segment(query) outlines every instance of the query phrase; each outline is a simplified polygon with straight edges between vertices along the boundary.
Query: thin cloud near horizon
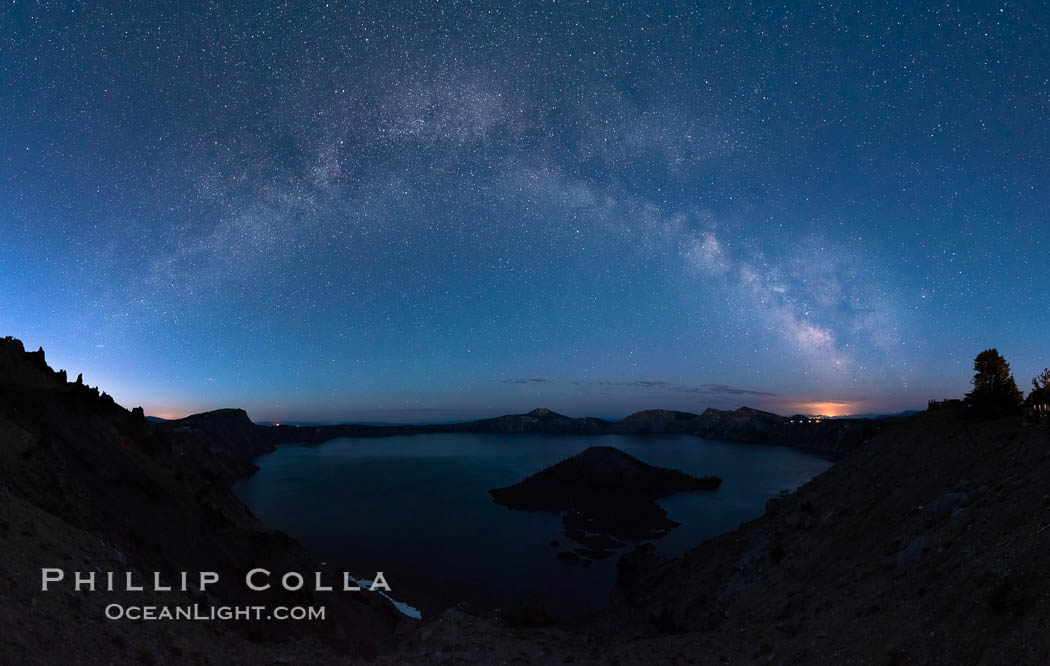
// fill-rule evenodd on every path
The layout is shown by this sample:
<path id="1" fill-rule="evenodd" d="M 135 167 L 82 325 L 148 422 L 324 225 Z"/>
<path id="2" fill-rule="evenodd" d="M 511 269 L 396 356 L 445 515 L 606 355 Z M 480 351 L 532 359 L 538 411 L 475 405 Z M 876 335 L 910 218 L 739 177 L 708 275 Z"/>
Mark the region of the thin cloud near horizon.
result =
<path id="1" fill-rule="evenodd" d="M 707 383 L 694 386 L 684 386 L 661 380 L 607 381 L 582 381 L 576 380 L 568 383 L 575 386 L 587 385 L 594 386 L 610 386 L 649 389 L 660 389 L 673 392 L 707 395 L 734 396 L 744 395 L 767 398 L 782 397 L 777 393 L 745 388 L 719 383 Z M 514 378 L 499 380 L 505 384 L 552 384 L 556 381 L 548 378 Z"/>

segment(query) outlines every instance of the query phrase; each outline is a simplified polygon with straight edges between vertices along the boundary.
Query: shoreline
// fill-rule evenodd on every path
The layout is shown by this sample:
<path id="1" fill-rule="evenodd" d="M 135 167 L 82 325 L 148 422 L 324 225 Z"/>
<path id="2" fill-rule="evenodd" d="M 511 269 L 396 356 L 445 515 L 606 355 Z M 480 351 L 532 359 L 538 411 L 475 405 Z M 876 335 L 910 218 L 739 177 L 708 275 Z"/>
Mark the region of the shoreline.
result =
<path id="1" fill-rule="evenodd" d="M 461 584 L 434 583 L 433 568 L 426 570 L 416 565 L 411 571 L 415 571 L 415 575 L 391 577 L 395 595 L 424 610 L 425 621 L 430 621 L 451 608 L 465 604 L 483 613 L 495 612 L 503 609 L 527 606 L 545 595 L 539 592 L 542 577 L 535 580 L 536 588 L 530 585 L 527 577 L 517 593 L 499 594 L 499 598 L 490 601 L 484 593 L 484 584 L 475 585 L 475 593 L 456 594 L 454 590 L 467 590 Z M 594 445 L 622 446 L 613 442 L 602 442 L 603 439 L 627 439 L 650 443 L 659 447 L 659 442 L 674 443 L 686 450 L 709 443 L 731 448 L 745 442 L 737 442 L 700 437 L 689 433 L 590 433 L 583 435 L 554 435 L 542 433 L 509 433 L 453 432 L 423 433 L 415 432 L 383 435 L 385 437 L 399 437 L 433 435 L 436 442 L 447 438 L 449 446 L 461 436 L 504 439 L 508 436 L 519 435 L 542 439 L 554 444 L 559 440 L 595 440 Z M 615 564 L 634 547 L 661 539 L 644 539 L 637 542 L 630 542 L 606 561 L 601 561 L 600 570 L 613 566 L 606 585 L 602 586 L 602 599 L 590 603 L 580 600 L 552 604 L 551 609 L 558 617 L 557 626 L 578 628 L 586 626 L 611 608 L 616 583 Z M 715 531 L 699 536 L 694 540 L 679 538 L 670 550 L 663 551 L 669 556 L 679 556 L 708 540 L 733 530 L 762 515 L 763 506 L 760 502 L 731 525 L 722 525 Z M 334 561 L 351 570 L 363 562 L 365 569 L 382 564 L 389 567 L 380 554 L 372 553 L 369 557 L 353 559 L 354 551 L 342 552 L 321 546 L 320 537 L 315 534 L 310 547 L 330 563 Z M 791 484 L 792 490 L 814 478 L 836 464 L 840 457 L 821 450 L 806 450 L 801 447 L 761 442 L 746 442 L 751 446 L 766 446 L 792 450 L 822 461 L 828 465 L 807 476 L 796 485 Z M 257 462 L 260 457 L 274 453 L 281 447 L 290 446 L 311 449 L 334 443 L 341 439 L 348 440 L 343 446 L 353 446 L 349 440 L 379 438 L 336 437 L 319 443 L 290 441 L 275 445 L 273 450 L 261 453 L 252 460 Z M 265 499 L 261 505 L 253 502 L 243 494 L 240 486 L 256 475 L 257 468 L 237 479 L 233 494 L 261 519 L 265 512 Z M 686 524 L 685 535 L 711 521 L 707 519 L 697 522 L 684 514 L 676 517 Z M 292 533 L 298 542 L 310 541 L 310 533 L 296 532 L 286 518 L 282 528 Z M 661 466 L 673 469 L 689 467 L 685 460 L 658 462 Z M 538 462 L 534 468 L 522 471 L 519 481 L 549 465 L 545 462 Z M 551 465 L 574 455 L 577 449 L 566 449 L 551 460 Z M 565 541 L 559 527 L 557 533 L 552 533 L 551 538 L 561 542 L 560 548 L 573 547 L 573 543 Z M 409 440 L 398 446 L 398 452 L 408 451 L 413 446 Z M 478 503 L 491 504 L 490 497 L 478 495 Z M 778 494 L 769 494 L 767 499 L 783 497 L 783 490 Z M 562 563 L 561 567 L 568 571 L 575 571 L 573 567 Z M 754 451 L 755 456 L 768 455 L 769 452 Z M 559 516 L 561 511 L 549 511 L 550 516 Z M 552 546 L 548 554 L 553 558 L 556 548 Z M 441 448 L 446 444 L 434 443 L 434 447 Z M 484 445 L 500 446 L 490 441 Z M 264 524 L 272 524 L 272 520 L 264 520 Z M 734 505 L 733 511 L 739 511 L 740 507 Z M 414 460 L 410 454 L 405 460 Z M 370 454 L 364 453 L 366 460 Z M 424 450 L 419 455 L 426 455 Z"/>

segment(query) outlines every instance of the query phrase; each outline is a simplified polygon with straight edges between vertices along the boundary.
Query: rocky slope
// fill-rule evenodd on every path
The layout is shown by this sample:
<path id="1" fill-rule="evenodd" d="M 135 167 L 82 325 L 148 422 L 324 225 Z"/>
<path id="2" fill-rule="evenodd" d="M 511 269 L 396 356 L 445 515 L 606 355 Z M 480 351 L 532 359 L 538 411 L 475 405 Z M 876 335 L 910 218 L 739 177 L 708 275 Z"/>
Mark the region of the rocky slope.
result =
<path id="1" fill-rule="evenodd" d="M 244 471 L 258 448 L 253 427 L 242 412 L 233 411 L 162 424 L 150 423 L 139 410 L 128 412 L 104 394 L 47 367 L 43 351 L 27 353 L 17 339 L 0 339 L 0 631 L 0 663 L 121 663 L 131 661 L 264 662 L 279 658 L 315 660 L 340 655 L 347 658 L 372 655 L 389 646 L 400 617 L 378 594 L 327 596 L 304 592 L 249 592 L 242 582 L 246 572 L 255 567 L 309 573 L 319 568 L 311 556 L 287 536 L 264 527 L 230 492 L 230 478 Z M 153 604 L 325 605 L 329 620 L 291 624 L 274 622 L 149 622 L 107 621 L 102 611 L 106 603 L 132 601 Z M 176 581 L 178 572 L 218 571 L 221 580 L 205 593 L 74 592 L 67 587 L 42 593 L 40 569 L 47 566 L 72 571 L 131 571 L 141 579 L 160 571 L 163 581 Z"/>
<path id="2" fill-rule="evenodd" d="M 487 662 L 506 654 L 520 655 L 520 663 L 639 664 L 1050 664 L 1050 590 L 1045 573 L 1050 567 L 1050 438 L 1047 429 L 1022 429 L 1019 416 L 989 422 L 969 419 L 956 410 L 922 414 L 891 427 L 791 495 L 769 502 L 765 516 L 706 542 L 679 559 L 665 560 L 644 546 L 619 561 L 620 579 L 612 609 L 590 630 L 576 635 L 553 628 L 522 628 L 496 614 L 480 618 L 455 608 L 437 622 L 441 632 L 423 627 L 420 634 L 403 643 L 398 659 L 416 663 Z"/>
<path id="3" fill-rule="evenodd" d="M 605 420 L 587 417 L 581 418 L 568 417 L 545 408 L 538 408 L 526 414 L 501 416 L 452 426 L 452 430 L 456 432 L 501 433 L 533 433 L 557 435 L 581 435 L 600 434 L 608 432 L 611 424 Z"/>
<path id="4" fill-rule="evenodd" d="M 958 411 L 922 414 L 882 436 L 786 498 L 769 502 L 766 516 L 706 543 L 679 560 L 664 562 L 643 549 L 621 562 L 621 587 L 613 623 L 619 632 L 651 638 L 660 632 L 693 634 L 692 643 L 702 639 L 732 659 L 814 662 L 851 660 L 858 663 L 1047 663 L 1049 645 L 1046 630 L 1050 618 L 1044 572 L 1050 564 L 1050 498 L 1046 490 L 1050 481 L 1050 438 L 1045 430 L 1021 429 L 1018 417 L 986 422 L 967 419 Z"/>

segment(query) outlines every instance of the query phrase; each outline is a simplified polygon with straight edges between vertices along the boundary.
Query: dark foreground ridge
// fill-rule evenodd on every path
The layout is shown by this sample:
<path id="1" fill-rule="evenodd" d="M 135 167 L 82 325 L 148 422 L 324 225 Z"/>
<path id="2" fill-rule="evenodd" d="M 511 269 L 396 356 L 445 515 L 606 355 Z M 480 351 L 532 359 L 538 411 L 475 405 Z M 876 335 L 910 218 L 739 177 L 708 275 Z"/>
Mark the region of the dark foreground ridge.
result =
<path id="1" fill-rule="evenodd" d="M 644 544 L 619 561 L 619 580 L 611 609 L 582 636 L 550 627 L 521 630 L 507 617 L 476 617 L 455 608 L 400 646 L 401 658 L 408 663 L 490 663 L 510 653 L 523 663 L 634 664 L 1050 664 L 1050 493 L 1050 434 L 1046 428 L 1022 428 L 1019 415 L 989 421 L 967 418 L 962 408 L 920 414 L 893 426 L 788 496 L 768 501 L 766 515 L 703 543 L 680 558 L 664 559 Z"/>
<path id="2" fill-rule="evenodd" d="M 541 471 L 514 485 L 489 491 L 495 502 L 518 511 L 563 511 L 564 536 L 580 544 L 581 548 L 557 553 L 559 559 L 569 564 L 587 565 L 592 560 L 611 556 L 626 543 L 659 538 L 678 525 L 655 500 L 680 492 L 698 490 L 715 490 L 722 484 L 719 477 L 697 478 L 676 470 L 651 466 L 613 447 L 593 447 Z"/>
<path id="3" fill-rule="evenodd" d="M 230 491 L 232 478 L 252 469 L 251 458 L 264 449 L 244 411 L 230 410 L 159 424 L 146 420 L 140 408 L 129 412 L 106 395 L 47 367 L 43 350 L 25 353 L 21 341 L 0 337 L 0 637 L 0 663 L 270 663 L 278 659 L 300 664 L 335 657 L 350 661 L 389 649 L 401 616 L 379 594 L 292 592 L 250 592 L 243 582 L 248 571 L 259 566 L 275 573 L 274 584 L 285 571 L 297 571 L 309 578 L 324 567 L 287 535 L 265 528 Z M 324 621 L 294 622 L 242 621 L 238 622 L 106 620 L 104 610 L 109 603 L 158 606 L 283 605 L 325 605 L 329 618 Z M 205 591 L 151 592 L 153 572 L 160 572 L 162 583 L 178 585 L 178 572 L 218 572 L 221 581 Z M 100 591 L 110 570 L 121 585 L 127 571 L 133 573 L 135 586 L 149 580 L 146 592 Z M 100 592 L 74 591 L 71 582 L 75 572 L 96 572 Z M 41 592 L 41 568 L 66 570 L 66 581 Z"/>

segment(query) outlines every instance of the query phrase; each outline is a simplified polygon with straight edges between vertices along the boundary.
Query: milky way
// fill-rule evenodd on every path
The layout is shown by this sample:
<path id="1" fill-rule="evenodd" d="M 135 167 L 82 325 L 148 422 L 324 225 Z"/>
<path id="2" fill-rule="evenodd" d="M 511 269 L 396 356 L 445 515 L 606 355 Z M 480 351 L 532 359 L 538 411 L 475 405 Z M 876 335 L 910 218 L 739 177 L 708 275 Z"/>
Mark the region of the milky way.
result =
<path id="1" fill-rule="evenodd" d="M 426 3 L 126 6 L 110 8 L 16 0 L 0 10 L 0 331 L 48 349 L 50 361 L 101 385 L 123 403 L 168 416 L 223 406 L 244 406 L 256 420 L 441 420 L 547 407 L 576 415 L 621 416 L 632 409 L 754 406 L 793 411 L 877 412 L 922 407 L 926 399 L 964 393 L 975 353 L 997 345 L 1023 381 L 1050 362 L 1047 209 L 1050 168 L 1050 37 L 1046 9 L 1032 5 L 816 6 L 563 3 Z"/>

